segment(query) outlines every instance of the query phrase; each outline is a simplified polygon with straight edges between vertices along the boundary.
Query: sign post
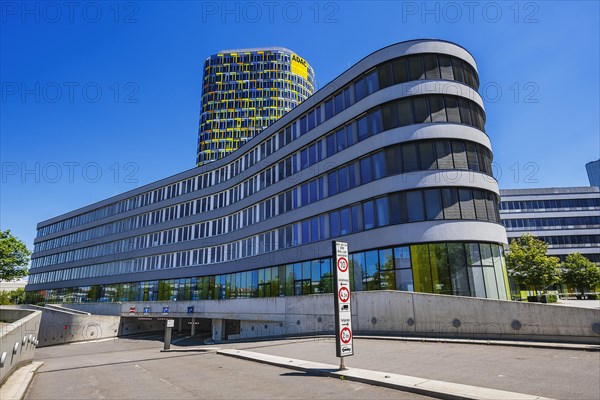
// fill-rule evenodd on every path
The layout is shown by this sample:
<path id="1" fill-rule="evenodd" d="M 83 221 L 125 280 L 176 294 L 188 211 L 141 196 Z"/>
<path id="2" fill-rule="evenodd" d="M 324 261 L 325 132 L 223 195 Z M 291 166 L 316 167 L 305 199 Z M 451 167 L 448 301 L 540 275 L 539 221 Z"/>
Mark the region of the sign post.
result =
<path id="1" fill-rule="evenodd" d="M 344 357 L 354 355 L 353 348 L 353 339 L 351 319 L 350 282 L 350 274 L 348 256 L 348 244 L 344 242 L 332 241 L 334 261 L 335 296 L 334 303 L 335 310 L 336 346 L 336 356 L 340 358 L 340 370 L 345 370 Z"/>

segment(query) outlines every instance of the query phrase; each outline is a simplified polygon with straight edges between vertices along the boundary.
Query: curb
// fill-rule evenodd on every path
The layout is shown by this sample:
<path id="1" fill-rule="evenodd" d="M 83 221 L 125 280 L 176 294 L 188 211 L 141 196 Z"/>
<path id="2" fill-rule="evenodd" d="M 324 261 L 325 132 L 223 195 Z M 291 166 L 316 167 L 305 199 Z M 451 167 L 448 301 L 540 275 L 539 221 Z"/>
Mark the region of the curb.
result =
<path id="1" fill-rule="evenodd" d="M 305 372 L 311 374 L 354 381 L 437 398 L 453 400 L 551 400 L 544 397 L 500 390 L 415 377 L 354 368 L 340 371 L 338 366 L 270 355 L 240 350 L 218 350 L 217 354 Z"/>
<path id="2" fill-rule="evenodd" d="M 22 400 L 34 377 L 35 373 L 43 364 L 43 362 L 33 362 L 25 366 L 21 367 L 14 371 L 8 379 L 0 388 L 0 398 L 3 400 Z"/>

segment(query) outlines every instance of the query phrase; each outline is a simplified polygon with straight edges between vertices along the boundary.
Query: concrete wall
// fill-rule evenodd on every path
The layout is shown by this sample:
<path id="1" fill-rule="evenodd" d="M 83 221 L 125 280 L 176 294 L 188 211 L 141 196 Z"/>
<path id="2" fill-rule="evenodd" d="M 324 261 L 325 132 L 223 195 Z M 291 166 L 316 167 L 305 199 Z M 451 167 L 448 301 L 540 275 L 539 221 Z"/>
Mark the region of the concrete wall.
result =
<path id="1" fill-rule="evenodd" d="M 21 307 L 41 311 L 42 313 L 39 331 L 39 347 L 81 341 L 92 340 L 104 338 L 115 337 L 119 335 L 120 320 L 120 316 L 96 315 L 88 315 L 43 307 L 31 305 Z"/>
<path id="2" fill-rule="evenodd" d="M 476 298 L 391 291 L 353 292 L 352 299 L 353 327 L 356 334 L 440 337 L 470 339 L 495 339 L 549 341 L 576 343 L 600 344 L 600 314 L 599 310 L 560 306 L 549 304 L 538 304 Z M 308 296 L 210 301 L 151 302 L 125 303 L 121 304 L 121 316 L 144 317 L 143 308 L 149 306 L 152 311 L 145 316 L 150 318 L 163 317 L 171 318 L 192 317 L 187 312 L 187 306 L 193 306 L 195 318 L 213 318 L 213 339 L 218 340 L 224 339 L 224 327 L 227 320 L 240 320 L 240 334 L 230 335 L 228 339 L 244 339 L 273 336 L 287 336 L 330 333 L 334 332 L 333 295 L 310 295 Z M 162 314 L 162 306 L 169 306 L 169 313 Z M 131 306 L 136 307 L 136 313 L 130 313 Z"/>
<path id="3" fill-rule="evenodd" d="M 29 363 L 33 360 L 38 336 L 38 332 L 42 315 L 39 311 L 28 310 L 10 307 L 0 306 L 0 319 L 2 322 L 0 330 L 0 386 L 18 366 Z"/>

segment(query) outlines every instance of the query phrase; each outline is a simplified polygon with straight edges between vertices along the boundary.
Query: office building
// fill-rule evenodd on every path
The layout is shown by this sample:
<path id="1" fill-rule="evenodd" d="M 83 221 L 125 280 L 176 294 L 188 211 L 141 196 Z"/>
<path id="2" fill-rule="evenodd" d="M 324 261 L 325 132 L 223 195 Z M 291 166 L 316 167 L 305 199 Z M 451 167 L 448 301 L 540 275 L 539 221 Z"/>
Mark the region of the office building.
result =
<path id="1" fill-rule="evenodd" d="M 559 188 L 520 189 L 501 190 L 500 216 L 505 227 L 509 241 L 520 236 L 525 233 L 529 233 L 546 242 L 549 246 L 548 255 L 557 256 L 563 261 L 568 254 L 577 252 L 583 254 L 593 262 L 600 265 L 600 192 L 598 187 L 565 187 Z"/>
<path id="2" fill-rule="evenodd" d="M 456 44 L 437 40 L 416 40 L 391 45 L 369 55 L 259 133 L 238 150 L 212 162 L 39 223 L 28 288 L 31 299 L 54 301 L 171 301 L 302 295 L 332 292 L 331 240 L 349 243 L 352 291 L 389 289 L 506 300 L 508 288 L 503 252 L 507 234 L 499 218 L 499 190 L 491 170 L 491 142 L 485 130 L 484 104 L 478 91 L 479 82 L 475 60 L 469 52 Z"/>
<path id="3" fill-rule="evenodd" d="M 312 67 L 302 58 L 286 48 L 271 47 L 267 48 L 224 50 L 207 58 L 204 65 L 203 90 L 198 140 L 197 165 L 217 160 L 231 153 L 314 93 L 315 77 Z"/>
<path id="4" fill-rule="evenodd" d="M 599 160 L 593 161 L 586 164 L 586 168 L 590 185 L 591 186 L 600 187 L 600 158 Z"/>

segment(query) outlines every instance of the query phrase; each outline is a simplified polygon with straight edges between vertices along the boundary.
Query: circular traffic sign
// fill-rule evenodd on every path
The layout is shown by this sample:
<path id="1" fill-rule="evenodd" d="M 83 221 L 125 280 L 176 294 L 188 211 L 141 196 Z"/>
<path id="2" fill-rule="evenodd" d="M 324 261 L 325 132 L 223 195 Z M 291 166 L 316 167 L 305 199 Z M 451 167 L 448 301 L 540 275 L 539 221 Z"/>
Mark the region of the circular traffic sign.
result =
<path id="1" fill-rule="evenodd" d="M 339 289 L 338 296 L 339 300 L 343 303 L 347 303 L 350 298 L 350 292 L 347 287 L 344 286 Z"/>
<path id="2" fill-rule="evenodd" d="M 344 257 L 340 257 L 337 262 L 337 266 L 340 272 L 346 272 L 348 268 L 349 264 L 347 259 Z"/>
<path id="3" fill-rule="evenodd" d="M 344 327 L 340 332 L 340 339 L 343 344 L 347 344 L 351 341 L 352 337 L 352 333 L 350 329 L 348 327 Z"/>

